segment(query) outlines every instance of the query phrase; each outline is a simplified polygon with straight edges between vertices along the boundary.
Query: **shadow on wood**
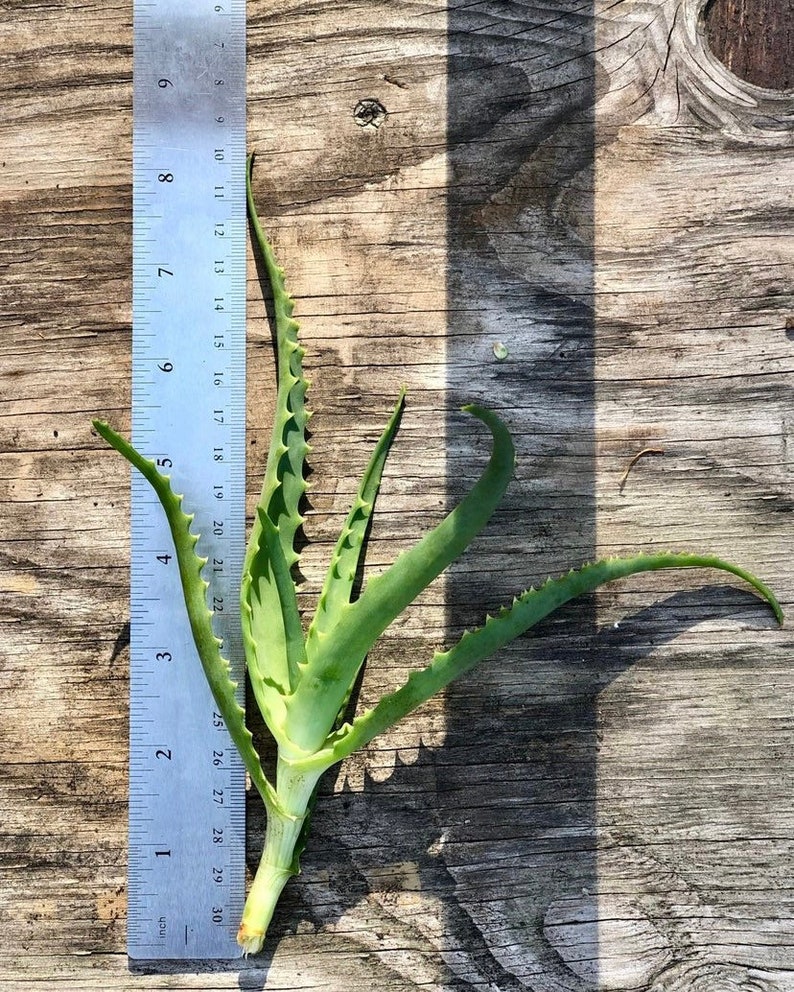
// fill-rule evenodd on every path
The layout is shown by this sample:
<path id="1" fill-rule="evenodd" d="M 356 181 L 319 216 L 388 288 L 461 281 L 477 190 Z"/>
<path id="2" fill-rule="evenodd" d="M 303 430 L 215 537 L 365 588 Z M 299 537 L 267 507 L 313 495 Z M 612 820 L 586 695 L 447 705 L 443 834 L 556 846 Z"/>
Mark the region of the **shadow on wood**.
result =
<path id="1" fill-rule="evenodd" d="M 594 105 L 597 98 L 593 12 L 571 2 L 557 6 L 555 18 L 543 7 L 455 4 L 449 10 L 448 137 L 450 156 L 448 248 L 449 269 L 448 390 L 455 404 L 471 397 L 496 408 L 519 429 L 517 478 L 491 531 L 492 540 L 454 568 L 449 586 L 450 626 L 475 624 L 526 585 L 596 558 L 595 532 Z M 576 973 L 551 945 L 543 924 L 546 911 L 597 889 L 595 794 L 597 656 L 587 648 L 595 630 L 592 600 L 571 611 L 561 639 L 557 622 L 545 626 L 447 692 L 447 742 L 431 756 L 449 897 L 445 902 L 450 947 L 468 960 L 467 973 L 500 990 L 519 990 L 532 975 L 546 983 L 575 981 Z M 583 988 L 597 987 L 597 931 L 580 926 L 576 953 L 582 955 Z M 454 421 L 447 474 L 451 498 L 456 498 L 460 471 Z M 503 360 L 494 357 L 499 342 L 508 350 Z"/>

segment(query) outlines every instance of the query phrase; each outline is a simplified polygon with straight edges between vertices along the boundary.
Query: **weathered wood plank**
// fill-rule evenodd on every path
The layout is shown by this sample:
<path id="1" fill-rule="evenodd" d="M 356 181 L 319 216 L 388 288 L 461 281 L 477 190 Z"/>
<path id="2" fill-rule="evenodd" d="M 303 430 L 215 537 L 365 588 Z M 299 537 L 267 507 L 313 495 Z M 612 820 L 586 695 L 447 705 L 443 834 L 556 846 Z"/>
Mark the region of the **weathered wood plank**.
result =
<path id="1" fill-rule="evenodd" d="M 565 611 L 377 742 L 325 785 L 303 876 L 289 887 L 266 956 L 227 971 L 130 975 L 125 952 L 128 479 L 125 467 L 89 433 L 95 413 L 129 424 L 131 8 L 99 4 L 3 3 L 1 202 L 3 285 L 0 444 L 2 724 L 0 974 L 10 990 L 176 988 L 483 989 L 789 992 L 794 964 L 790 870 L 792 851 L 792 642 L 746 592 L 694 576 L 638 579 Z M 469 556 L 397 623 L 371 661 L 362 704 L 394 685 L 433 648 L 529 582 L 598 554 L 666 544 L 716 550 L 762 572 L 791 607 L 790 265 L 791 139 L 785 96 L 737 81 L 704 47 L 699 4 L 632 0 L 615 5 L 402 2 L 252 3 L 249 7 L 249 139 L 258 149 L 257 195 L 298 299 L 312 390 L 314 457 L 304 602 L 309 606 L 356 480 L 400 383 L 409 385 L 410 404 L 389 470 L 369 554 L 373 570 L 387 565 L 474 477 L 486 454 L 482 432 L 455 409 L 467 398 L 498 406 L 515 429 L 521 462 L 506 504 Z M 253 262 L 250 268 L 249 493 L 253 504 L 266 444 L 272 357 Z M 378 100 L 387 112 L 379 127 L 363 125 L 362 101 Z M 262 816 L 251 807 L 251 864 L 261 841 Z M 666 452 L 639 460 L 620 487 L 628 461 L 649 444 Z M 497 340 L 510 350 L 502 363 L 492 353 Z"/>
<path id="2" fill-rule="evenodd" d="M 613 551 L 647 540 L 678 546 L 715 547 L 762 570 L 787 597 L 792 586 L 789 570 L 791 487 L 789 392 L 792 356 L 782 278 L 792 261 L 785 216 L 791 209 L 791 135 L 779 127 L 787 112 L 783 94 L 766 94 L 733 78 L 705 47 L 698 4 L 636 5 L 626 14 L 665 45 L 615 45 L 604 58 L 614 96 L 596 156 L 598 457 L 599 545 Z M 791 959 L 790 897 L 786 891 L 792 848 L 788 766 L 780 747 L 791 703 L 791 635 L 772 632 L 740 592 L 680 593 L 664 610 L 652 609 L 610 631 L 632 601 L 641 610 L 651 586 L 638 582 L 626 598 L 608 592 L 599 600 L 604 650 L 618 677 L 599 694 L 598 818 L 600 899 L 594 913 L 591 899 L 566 909 L 598 921 L 599 978 L 605 987 L 787 989 Z M 648 444 L 664 448 L 664 456 L 638 461 L 621 492 L 617 482 L 630 456 Z M 607 16 L 596 33 L 605 41 L 626 37 L 629 21 Z"/>
<path id="3" fill-rule="evenodd" d="M 794 9 L 790 0 L 714 0 L 703 10 L 707 41 L 714 54 L 737 76 L 757 86 L 779 90 L 791 90 L 793 81 L 792 66 L 794 62 Z"/>

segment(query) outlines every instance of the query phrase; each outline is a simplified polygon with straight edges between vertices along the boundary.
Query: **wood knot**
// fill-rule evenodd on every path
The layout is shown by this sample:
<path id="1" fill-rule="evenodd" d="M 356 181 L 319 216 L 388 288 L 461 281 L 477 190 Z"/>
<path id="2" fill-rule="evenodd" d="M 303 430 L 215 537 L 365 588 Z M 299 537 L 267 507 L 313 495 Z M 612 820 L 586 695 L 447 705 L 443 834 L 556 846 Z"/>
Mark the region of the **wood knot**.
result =
<path id="1" fill-rule="evenodd" d="M 734 75 L 756 86 L 774 90 L 787 91 L 794 85 L 794 31 L 790 22 L 790 10 L 785 0 L 769 0 L 765 4 L 753 0 L 708 0 L 703 15 L 707 43 L 712 52 Z"/>

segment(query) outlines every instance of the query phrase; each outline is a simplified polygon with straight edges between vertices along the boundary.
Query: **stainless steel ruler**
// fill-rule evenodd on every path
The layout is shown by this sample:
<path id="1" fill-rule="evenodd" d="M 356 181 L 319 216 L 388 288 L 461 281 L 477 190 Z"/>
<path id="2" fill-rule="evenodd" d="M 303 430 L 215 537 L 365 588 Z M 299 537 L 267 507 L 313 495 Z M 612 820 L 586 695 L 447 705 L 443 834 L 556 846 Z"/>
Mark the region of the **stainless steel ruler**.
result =
<path id="1" fill-rule="evenodd" d="M 194 530 L 202 535 L 197 550 L 209 559 L 203 575 L 212 583 L 209 603 L 242 694 L 243 670 L 237 603 L 244 547 L 245 475 L 245 0 L 134 0 L 133 217 L 133 435 L 136 446 L 171 475 L 174 491 L 185 494 L 184 510 L 195 513 Z M 136 475 L 133 482 L 131 591 L 130 784 L 128 896 L 128 954 L 133 959 L 233 958 L 238 953 L 235 936 L 244 897 L 245 772 L 207 688 L 187 623 L 172 543 L 162 512 L 146 483 Z"/>

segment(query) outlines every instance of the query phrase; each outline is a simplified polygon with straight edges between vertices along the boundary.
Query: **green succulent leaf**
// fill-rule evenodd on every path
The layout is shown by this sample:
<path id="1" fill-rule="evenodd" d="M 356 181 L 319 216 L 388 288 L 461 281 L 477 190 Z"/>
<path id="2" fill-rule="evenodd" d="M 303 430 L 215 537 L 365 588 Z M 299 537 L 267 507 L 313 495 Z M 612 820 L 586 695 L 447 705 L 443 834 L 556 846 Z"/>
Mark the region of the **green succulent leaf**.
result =
<path id="1" fill-rule="evenodd" d="M 259 506 L 267 515 L 278 530 L 286 561 L 291 568 L 299 559 L 294 547 L 295 534 L 304 521 L 298 509 L 307 488 L 303 473 L 305 457 L 310 450 L 304 435 L 308 416 L 305 404 L 305 397 L 308 386 L 302 371 L 303 348 L 298 341 L 299 324 L 293 317 L 294 301 L 286 288 L 283 268 L 278 265 L 271 245 L 263 229 L 255 208 L 251 183 L 254 160 L 252 153 L 248 159 L 246 191 L 249 217 L 257 246 L 271 287 L 276 340 L 278 382 L 273 430 Z M 258 517 L 254 523 L 248 554 L 253 559 L 260 551 L 257 532 L 261 522 Z"/>
<path id="2" fill-rule="evenodd" d="M 373 452 L 332 555 L 316 611 L 307 635 L 308 652 L 314 653 L 316 640 L 337 625 L 344 613 L 344 609 L 350 602 L 356 576 L 360 563 L 365 538 L 372 517 L 385 463 L 392 443 L 398 430 L 405 402 L 405 390 L 402 389 L 390 419 Z"/>
<path id="3" fill-rule="evenodd" d="M 266 802 L 272 802 L 275 797 L 273 788 L 265 776 L 250 733 L 245 724 L 244 712 L 235 695 L 237 684 L 231 679 L 229 662 L 221 653 L 221 640 L 216 636 L 212 627 L 212 613 L 207 604 L 208 583 L 201 574 L 207 559 L 197 555 L 195 550 L 199 537 L 189 531 L 193 517 L 182 510 L 183 497 L 174 493 L 168 476 L 159 472 L 154 461 L 143 456 L 124 438 L 103 421 L 95 420 L 92 425 L 102 437 L 137 469 L 151 485 L 163 508 L 173 540 L 187 614 L 201 664 L 219 711 L 251 777 L 252 781 Z"/>
<path id="4" fill-rule="evenodd" d="M 398 430 L 405 402 L 405 390 L 401 389 L 398 399 L 391 416 L 373 452 L 332 555 L 316 610 L 308 631 L 306 641 L 306 653 L 316 656 L 315 649 L 318 641 L 343 618 L 345 608 L 351 601 L 357 573 L 361 562 L 366 535 L 372 518 L 384 468 L 391 445 Z M 348 686 L 337 717 L 336 726 L 340 723 L 346 710 L 356 679 L 356 674 Z"/>
<path id="5" fill-rule="evenodd" d="M 428 533 L 410 550 L 402 554 L 386 572 L 369 580 L 357 600 L 341 607 L 336 625 L 307 644 L 307 669 L 296 691 L 287 701 L 286 729 L 290 740 L 308 754 L 318 750 L 330 732 L 347 692 L 368 652 L 389 624 L 452 562 L 461 554 L 486 524 L 499 504 L 514 473 L 515 451 L 509 431 L 497 414 L 477 406 L 466 406 L 465 410 L 484 422 L 492 432 L 493 448 L 489 463 L 475 486 L 438 526 Z"/>
<path id="6" fill-rule="evenodd" d="M 284 742 L 282 730 L 284 711 L 282 697 L 295 690 L 298 668 L 304 658 L 303 635 L 291 569 L 298 559 L 294 546 L 296 534 L 303 521 L 299 504 L 305 493 L 304 460 L 309 449 L 304 437 L 308 416 L 305 407 L 306 382 L 302 372 L 303 349 L 298 342 L 298 322 L 292 318 L 294 302 L 286 289 L 283 270 L 278 266 L 271 246 L 263 230 L 254 205 L 251 183 L 254 155 L 248 158 L 246 181 L 249 218 L 272 291 L 278 362 L 278 383 L 273 431 L 264 481 L 248 545 L 241 583 L 241 619 L 246 659 L 256 700 L 275 739 Z"/>
<path id="7" fill-rule="evenodd" d="M 446 651 L 436 653 L 428 667 L 412 673 L 400 689 L 382 698 L 378 704 L 330 736 L 326 747 L 315 756 L 301 764 L 306 767 L 325 766 L 348 756 L 428 700 L 441 689 L 514 640 L 562 605 L 613 580 L 635 574 L 663 569 L 710 568 L 728 572 L 746 581 L 769 603 L 779 623 L 783 622 L 782 608 L 769 588 L 751 573 L 715 556 L 684 553 L 659 553 L 607 559 L 586 565 L 557 579 L 550 579 L 539 588 L 531 588 L 515 598 L 511 606 L 502 608 L 497 615 L 488 617 L 483 626 L 464 634 L 456 645 Z"/>

